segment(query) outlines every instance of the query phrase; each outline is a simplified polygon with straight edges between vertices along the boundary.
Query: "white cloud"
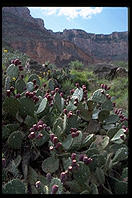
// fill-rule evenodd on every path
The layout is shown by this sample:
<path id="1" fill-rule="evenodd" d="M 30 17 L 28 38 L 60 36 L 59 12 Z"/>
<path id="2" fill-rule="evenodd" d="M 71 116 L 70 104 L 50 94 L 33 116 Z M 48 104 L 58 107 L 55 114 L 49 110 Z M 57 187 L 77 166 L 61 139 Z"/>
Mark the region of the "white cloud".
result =
<path id="1" fill-rule="evenodd" d="M 44 14 L 51 15 L 56 14 L 58 16 L 64 16 L 62 15 L 66 16 L 67 19 L 73 19 L 79 16 L 86 19 L 86 18 L 90 18 L 94 15 L 101 13 L 103 9 L 102 7 L 38 7 L 40 8 L 36 7 L 32 7 L 33 9 L 37 8 L 35 9 L 40 9 L 42 10 Z"/>

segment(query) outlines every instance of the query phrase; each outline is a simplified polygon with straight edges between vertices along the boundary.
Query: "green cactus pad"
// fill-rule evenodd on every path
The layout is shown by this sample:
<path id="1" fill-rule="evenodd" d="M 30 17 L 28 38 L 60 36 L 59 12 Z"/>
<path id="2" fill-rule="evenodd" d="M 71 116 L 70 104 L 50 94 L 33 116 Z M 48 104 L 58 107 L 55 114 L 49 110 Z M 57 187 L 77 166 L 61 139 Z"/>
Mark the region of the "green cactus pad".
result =
<path id="1" fill-rule="evenodd" d="M 90 186 L 91 190 L 91 193 L 89 194 L 99 194 L 98 189 L 96 184 L 92 183 Z"/>
<path id="2" fill-rule="evenodd" d="M 79 102 L 82 100 L 83 96 L 83 89 L 81 88 L 77 88 L 74 92 L 72 96 L 73 101 L 77 98 Z"/>
<path id="3" fill-rule="evenodd" d="M 18 112 L 20 104 L 20 102 L 15 98 L 11 96 L 10 97 L 6 97 L 4 101 L 2 106 L 4 110 L 5 111 L 10 115 L 14 117 L 15 117 L 17 112 Z"/>
<path id="4" fill-rule="evenodd" d="M 95 173 L 98 180 L 101 185 L 105 183 L 105 178 L 104 171 L 101 169 L 103 168 L 97 167 Z"/>
<path id="5" fill-rule="evenodd" d="M 66 160 L 66 158 L 62 158 L 62 161 L 65 172 L 68 168 L 68 167 L 72 165 L 72 161 L 70 157 L 69 156 Z"/>
<path id="6" fill-rule="evenodd" d="M 59 165 L 59 159 L 57 159 L 53 157 L 49 157 L 43 161 L 42 166 L 42 170 L 46 173 L 51 172 L 49 173 L 54 173 L 57 169 L 58 171 Z"/>
<path id="7" fill-rule="evenodd" d="M 28 92 L 29 91 L 33 91 L 34 90 L 34 86 L 33 82 L 27 82 L 26 87 Z"/>
<path id="8" fill-rule="evenodd" d="M 24 88 L 26 87 L 26 84 L 23 79 L 17 79 L 15 82 L 15 87 L 17 91 L 17 93 L 21 93 L 24 92 Z"/>
<path id="9" fill-rule="evenodd" d="M 77 105 L 76 107 L 70 100 L 69 103 L 66 107 L 67 110 L 69 111 L 73 111 L 77 109 Z"/>
<path id="10" fill-rule="evenodd" d="M 88 108 L 90 111 L 94 111 L 93 110 L 95 106 L 94 102 L 92 101 L 94 100 L 88 99 L 87 104 L 88 104 Z"/>
<path id="11" fill-rule="evenodd" d="M 125 138 L 127 136 L 124 134 L 125 130 L 126 129 L 122 129 L 118 130 L 118 131 L 113 137 L 111 140 L 111 142 L 119 144 L 123 143 L 123 140 L 119 137 L 122 135 L 124 135 Z"/>
<path id="12" fill-rule="evenodd" d="M 90 172 L 89 166 L 84 164 L 83 162 L 78 162 L 79 166 L 78 170 L 74 172 L 73 173 L 73 178 L 82 186 L 83 185 L 84 187 L 86 183 L 88 183 L 90 176 L 91 173 Z"/>
<path id="13" fill-rule="evenodd" d="M 76 150 L 75 149 L 77 150 L 80 149 L 82 141 L 82 133 L 83 132 L 79 131 L 79 135 L 78 136 L 73 138 L 73 141 L 70 149 L 72 150 Z"/>
<path id="14" fill-rule="evenodd" d="M 2 193 L 5 194 L 26 194 L 26 189 L 24 183 L 19 179 L 14 179 L 10 181 L 3 186 Z"/>
<path id="15" fill-rule="evenodd" d="M 111 100 L 107 99 L 102 105 L 102 109 L 104 109 L 110 111 L 113 109 L 112 103 Z"/>
<path id="16" fill-rule="evenodd" d="M 95 148 L 90 148 L 86 151 L 86 155 L 89 157 L 90 157 L 96 154 L 99 154 L 99 150 Z"/>
<path id="17" fill-rule="evenodd" d="M 53 79 L 50 79 L 48 83 L 48 86 L 51 91 L 53 91 L 55 87 L 55 84 Z"/>
<path id="18" fill-rule="evenodd" d="M 62 112 L 62 111 L 64 107 L 64 100 L 60 95 L 58 92 L 54 95 L 54 103 L 59 111 Z"/>
<path id="19" fill-rule="evenodd" d="M 102 140 L 97 146 L 100 151 L 105 149 L 108 145 L 109 144 L 109 140 L 110 138 L 106 135 L 104 135 Z M 101 137 L 102 137 L 102 136 L 101 135 Z"/>
<path id="20" fill-rule="evenodd" d="M 63 142 L 62 141 L 62 146 L 63 146 L 65 150 L 69 150 L 71 147 L 73 140 L 72 136 L 71 135 L 70 133 L 68 136 L 67 134 L 67 136 Z"/>
<path id="21" fill-rule="evenodd" d="M 24 121 L 24 122 L 28 127 L 32 127 L 34 123 L 35 124 L 37 122 L 37 118 L 35 117 L 33 117 L 29 115 L 27 115 Z"/>
<path id="22" fill-rule="evenodd" d="M 68 119 L 66 115 L 64 115 L 64 120 L 63 127 L 64 133 L 65 131 L 68 135 L 70 133 L 70 129 L 73 128 L 78 128 L 78 123 L 79 125 L 77 118 L 78 120 L 78 116 L 77 115 L 73 115 L 69 118 Z"/>
<path id="23" fill-rule="evenodd" d="M 13 64 L 11 64 L 7 69 L 6 74 L 7 72 L 7 75 L 11 77 L 12 80 L 13 77 L 17 79 L 17 78 L 19 74 L 19 68 Z"/>
<path id="24" fill-rule="evenodd" d="M 100 103 L 104 103 L 106 100 L 107 99 L 105 95 L 101 93 L 102 89 L 97 89 L 99 90 L 96 90 L 93 94 L 91 98 L 94 102 Z"/>
<path id="25" fill-rule="evenodd" d="M 40 81 L 39 77 L 35 74 L 31 74 L 29 77 L 28 82 L 32 82 L 35 78 L 36 82 L 36 83 L 39 87 L 40 85 Z"/>
<path id="26" fill-rule="evenodd" d="M 108 180 L 110 185 L 112 186 L 114 193 L 115 194 L 121 194 L 119 195 L 123 194 L 127 194 L 128 192 L 128 183 L 126 182 L 121 181 L 115 178 L 116 177 L 109 176 L 109 180 Z"/>
<path id="27" fill-rule="evenodd" d="M 107 119 L 110 113 L 108 110 L 103 110 L 99 112 L 98 117 L 99 121 L 102 122 L 103 122 L 104 119 L 105 121 L 106 117 Z"/>
<path id="28" fill-rule="evenodd" d="M 12 132 L 10 136 L 9 136 L 7 141 L 10 148 L 15 149 L 20 149 L 21 147 L 22 142 L 23 140 L 23 136 L 22 132 L 18 131 L 14 131 L 16 132 Z"/>
<path id="29" fill-rule="evenodd" d="M 105 120 L 105 123 L 108 124 L 113 124 L 119 121 L 119 116 L 114 114 L 109 115 Z"/>
<path id="30" fill-rule="evenodd" d="M 34 139 L 33 141 L 36 145 L 37 146 L 41 146 L 46 142 L 48 141 L 49 137 L 49 136 L 45 130 L 42 130 L 41 132 L 43 135 L 44 136 L 40 139 Z"/>
<path id="31" fill-rule="evenodd" d="M 117 133 L 118 129 L 119 128 L 116 127 L 112 128 L 107 131 L 107 135 L 111 138 Z"/>
<path id="32" fill-rule="evenodd" d="M 62 194 L 63 192 L 63 184 L 60 179 L 56 178 L 52 178 L 51 183 L 50 181 L 49 191 L 51 195 L 51 190 L 53 185 L 58 185 L 59 189 L 58 187 L 58 190 L 56 194 Z"/>
<path id="33" fill-rule="evenodd" d="M 2 127 L 2 139 L 4 139 L 8 138 L 8 137 L 10 134 L 11 133 L 7 126 L 7 125 L 3 126 Z"/>
<path id="34" fill-rule="evenodd" d="M 91 171 L 95 171 L 96 169 L 96 167 L 100 167 L 105 165 L 106 161 L 106 157 L 102 154 L 95 154 L 90 157 L 94 160 L 89 164 L 89 167 Z"/>
<path id="35" fill-rule="evenodd" d="M 39 105 L 38 110 L 37 108 L 36 114 L 40 114 L 41 113 L 45 110 L 47 103 L 47 98 L 44 98 Z"/>
<path id="36" fill-rule="evenodd" d="M 94 140 L 95 142 L 95 135 L 93 134 L 89 134 L 82 142 L 81 148 L 82 147 L 88 147 Z"/>
<path id="37" fill-rule="evenodd" d="M 11 81 L 11 77 L 9 76 L 8 75 L 5 79 L 5 89 L 8 90 L 10 89 Z"/>
<path id="38" fill-rule="evenodd" d="M 7 168 L 8 170 L 9 173 L 10 171 L 11 175 L 12 173 L 14 177 L 18 177 L 20 173 L 19 172 L 18 167 L 22 159 L 20 155 L 18 155 L 16 159 L 10 161 L 10 162 Z"/>
<path id="39" fill-rule="evenodd" d="M 117 150 L 115 154 L 113 160 L 112 158 L 112 162 L 116 162 L 124 160 L 128 158 L 128 149 L 126 148 L 121 148 Z"/>
<path id="40" fill-rule="evenodd" d="M 20 107 L 19 111 L 21 116 L 26 116 L 27 115 L 34 116 L 34 113 L 35 105 L 32 99 L 30 98 L 28 98 L 24 96 L 19 99 L 20 103 Z"/>

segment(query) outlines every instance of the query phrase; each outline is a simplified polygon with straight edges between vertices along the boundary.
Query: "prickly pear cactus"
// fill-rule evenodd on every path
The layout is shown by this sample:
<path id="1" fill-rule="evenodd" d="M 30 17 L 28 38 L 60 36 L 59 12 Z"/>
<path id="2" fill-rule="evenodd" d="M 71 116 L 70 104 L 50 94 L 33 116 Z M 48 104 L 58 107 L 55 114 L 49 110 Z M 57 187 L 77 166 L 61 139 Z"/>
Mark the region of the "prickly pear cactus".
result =
<path id="1" fill-rule="evenodd" d="M 55 84 L 53 79 L 50 79 L 48 83 L 48 86 L 51 91 L 53 91 L 55 87 Z"/>
<path id="2" fill-rule="evenodd" d="M 73 101 L 77 98 L 79 102 L 82 100 L 83 96 L 83 89 L 81 88 L 77 88 L 74 92 L 72 96 Z"/>
<path id="3" fill-rule="evenodd" d="M 22 144 L 23 139 L 23 135 L 22 132 L 18 131 L 13 131 L 15 132 L 12 132 L 10 136 L 9 136 L 7 141 L 10 148 L 15 149 L 20 149 Z"/>
<path id="4" fill-rule="evenodd" d="M 39 87 L 40 85 L 40 81 L 39 77 L 35 74 L 31 74 L 29 77 L 28 82 L 32 82 L 35 78 L 36 82 L 36 83 Z"/>
<path id="5" fill-rule="evenodd" d="M 26 88 L 26 84 L 23 79 L 17 79 L 15 82 L 15 87 L 17 91 L 17 93 L 21 93 L 24 92 L 24 88 Z"/>
<path id="6" fill-rule="evenodd" d="M 30 98 L 28 98 L 24 96 L 19 99 L 20 103 L 20 106 L 19 111 L 21 116 L 26 116 L 27 115 L 34 116 L 35 105 L 32 99 Z"/>
<path id="7" fill-rule="evenodd" d="M 27 82 L 26 87 L 28 92 L 29 91 L 33 91 L 34 90 L 34 86 L 33 82 Z"/>
<path id="8" fill-rule="evenodd" d="M 26 188 L 24 183 L 19 179 L 14 179 L 10 181 L 3 186 L 2 193 L 5 194 L 26 194 Z"/>
<path id="9" fill-rule="evenodd" d="M 9 76 L 8 75 L 5 79 L 5 89 L 8 90 L 10 89 L 11 81 L 11 77 Z"/>
<path id="10" fill-rule="evenodd" d="M 19 74 L 19 68 L 13 64 L 11 64 L 7 69 L 6 74 L 7 72 L 8 77 L 9 75 L 11 79 L 14 78 L 16 78 L 16 80 Z"/>
<path id="11" fill-rule="evenodd" d="M 45 110 L 47 103 L 47 98 L 44 98 L 39 105 L 38 110 L 37 108 L 36 114 L 40 114 L 41 113 Z"/>
<path id="12" fill-rule="evenodd" d="M 56 178 L 53 178 L 51 181 L 49 188 L 50 195 L 51 193 L 52 195 L 51 190 L 52 192 L 52 187 L 53 185 L 57 185 L 58 186 L 58 190 L 56 194 L 62 194 L 63 192 L 63 185 L 60 179 Z"/>
<path id="13" fill-rule="evenodd" d="M 54 97 L 54 103 L 59 111 L 62 112 L 62 111 L 64 107 L 64 99 L 60 96 L 61 95 L 57 92 Z"/>
<path id="14" fill-rule="evenodd" d="M 10 115 L 14 117 L 15 117 L 17 112 L 18 112 L 20 104 L 20 102 L 15 98 L 11 96 L 10 97 L 6 97 L 3 103 L 3 107 L 4 111 L 8 113 Z"/>
<path id="15" fill-rule="evenodd" d="M 57 169 L 58 171 L 59 165 L 59 159 L 55 159 L 55 157 L 49 157 L 43 161 L 42 166 L 42 170 L 46 173 L 51 172 L 49 173 L 54 173 Z"/>

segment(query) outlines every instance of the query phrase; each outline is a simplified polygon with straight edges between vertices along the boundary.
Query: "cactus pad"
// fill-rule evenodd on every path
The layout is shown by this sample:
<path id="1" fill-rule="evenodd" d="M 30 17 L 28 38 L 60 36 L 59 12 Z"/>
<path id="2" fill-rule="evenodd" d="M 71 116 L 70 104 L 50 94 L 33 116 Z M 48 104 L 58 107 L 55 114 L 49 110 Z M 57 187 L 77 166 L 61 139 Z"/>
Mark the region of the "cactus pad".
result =
<path id="1" fill-rule="evenodd" d="M 6 73 L 8 73 L 6 74 L 12 78 L 15 77 L 17 80 L 18 74 L 19 76 L 19 71 L 18 67 L 13 64 L 11 64 L 7 69 Z"/>
<path id="2" fill-rule="evenodd" d="M 39 77 L 35 74 L 31 74 L 29 77 L 28 82 L 32 82 L 35 78 L 36 82 L 36 83 L 39 87 L 40 86 L 40 82 Z"/>
<path id="3" fill-rule="evenodd" d="M 10 148 L 15 149 L 20 149 L 21 147 L 22 142 L 23 140 L 23 136 L 22 132 L 18 131 L 14 131 L 16 132 L 12 132 L 10 136 L 8 138 L 8 144 Z"/>
<path id="4" fill-rule="evenodd" d="M 16 98 L 12 97 L 6 97 L 6 98 L 3 103 L 3 107 L 4 111 L 5 111 L 10 115 L 14 117 L 15 116 L 16 116 L 17 111 L 18 113 L 20 103 L 19 102 Z"/>
<path id="5" fill-rule="evenodd" d="M 42 170 L 46 173 L 51 172 L 49 173 L 54 173 L 57 169 L 58 171 L 59 165 L 59 159 L 55 159 L 54 157 L 49 157 L 43 161 L 42 166 Z"/>
<path id="6" fill-rule="evenodd" d="M 5 184 L 2 190 L 2 193 L 5 194 L 26 194 L 26 189 L 24 183 L 19 179 L 14 179 Z"/>
<path id="7" fill-rule="evenodd" d="M 25 89 L 26 85 L 23 79 L 17 79 L 15 82 L 15 87 L 17 91 L 17 93 L 21 93 L 24 92 L 24 87 Z"/>
<path id="8" fill-rule="evenodd" d="M 42 113 L 45 109 L 47 104 L 47 98 L 44 98 L 39 105 L 39 106 L 36 112 L 38 114 Z"/>

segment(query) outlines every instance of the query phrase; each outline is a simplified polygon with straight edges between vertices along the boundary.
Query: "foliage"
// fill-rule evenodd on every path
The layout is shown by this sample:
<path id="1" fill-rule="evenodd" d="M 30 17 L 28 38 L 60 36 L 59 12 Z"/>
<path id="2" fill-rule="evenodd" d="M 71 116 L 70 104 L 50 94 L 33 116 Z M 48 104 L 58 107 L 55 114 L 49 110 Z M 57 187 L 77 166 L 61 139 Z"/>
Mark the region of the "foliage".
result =
<path id="1" fill-rule="evenodd" d="M 9 82 L 3 83 L 3 96 L 2 111 L 3 115 L 2 122 L 2 190 L 4 194 L 81 194 L 127 194 L 128 179 L 127 167 L 128 169 L 128 142 L 129 134 L 127 114 L 124 114 L 123 110 L 117 108 L 113 101 L 111 93 L 113 88 L 108 89 L 108 85 L 99 87 L 90 94 L 88 92 L 88 84 L 82 83 L 81 79 L 75 84 L 68 68 L 56 70 L 55 76 L 54 69 L 50 66 L 43 77 L 39 78 L 37 74 L 30 73 L 26 74 L 25 67 L 22 71 L 18 69 L 15 78 L 15 82 L 11 78 Z M 10 76 L 14 75 L 14 68 L 2 76 L 5 79 Z M 85 83 L 88 76 L 88 72 L 85 78 Z M 8 71 L 11 66 L 6 67 Z M 23 73 L 26 75 L 21 79 Z M 90 77 L 94 74 L 89 73 Z M 19 64 L 14 66 L 18 68 Z M 48 82 L 44 85 L 42 82 Z"/>

